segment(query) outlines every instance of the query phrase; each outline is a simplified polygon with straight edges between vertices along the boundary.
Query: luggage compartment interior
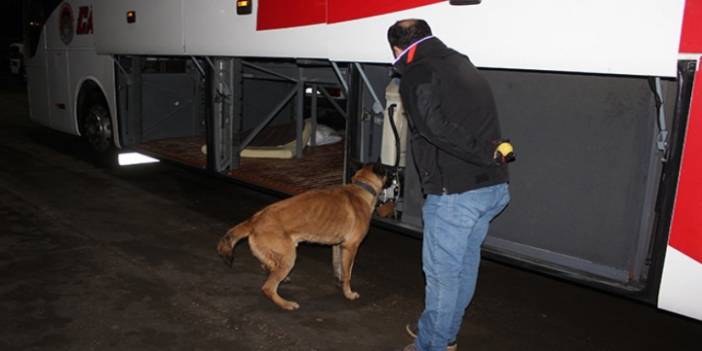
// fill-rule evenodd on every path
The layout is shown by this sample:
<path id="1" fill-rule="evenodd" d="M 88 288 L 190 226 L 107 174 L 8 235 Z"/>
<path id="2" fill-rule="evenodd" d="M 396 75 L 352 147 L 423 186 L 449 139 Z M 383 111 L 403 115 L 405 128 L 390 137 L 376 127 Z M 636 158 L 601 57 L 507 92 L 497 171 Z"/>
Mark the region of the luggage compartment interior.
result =
<path id="1" fill-rule="evenodd" d="M 344 145 L 343 141 L 329 145 L 307 146 L 303 152 L 303 157 L 299 159 L 242 158 L 240 168 L 229 171 L 227 175 L 239 181 L 249 184 L 290 195 L 298 194 L 304 191 L 320 187 L 343 184 L 343 165 Z M 206 155 L 201 151 L 205 141 L 205 136 L 193 136 L 162 139 L 148 141 L 135 146 L 136 150 L 188 165 L 193 167 L 205 169 L 207 164 Z"/>
<path id="2" fill-rule="evenodd" d="M 253 135 L 247 147 L 241 151 L 237 166 L 219 172 L 239 181 L 285 194 L 296 194 L 310 189 L 343 183 L 346 120 L 343 114 L 347 100 L 330 66 L 314 62 L 303 63 L 279 61 L 247 61 L 241 67 L 239 104 L 231 104 L 241 112 L 238 118 L 232 118 L 233 123 L 238 123 L 232 143 L 241 143 Z M 119 83 L 120 117 L 122 145 L 164 159 L 203 169 L 208 168 L 207 143 L 208 128 L 213 128 L 208 114 L 212 113 L 210 99 L 236 100 L 236 96 L 228 97 L 218 90 L 219 97 L 209 94 L 212 61 L 201 59 L 158 57 L 122 57 L 120 61 Z M 306 142 L 300 155 L 295 151 L 297 112 L 301 102 L 304 119 L 302 136 Z M 299 98 L 293 93 L 298 85 L 295 81 L 304 81 L 304 98 Z"/>

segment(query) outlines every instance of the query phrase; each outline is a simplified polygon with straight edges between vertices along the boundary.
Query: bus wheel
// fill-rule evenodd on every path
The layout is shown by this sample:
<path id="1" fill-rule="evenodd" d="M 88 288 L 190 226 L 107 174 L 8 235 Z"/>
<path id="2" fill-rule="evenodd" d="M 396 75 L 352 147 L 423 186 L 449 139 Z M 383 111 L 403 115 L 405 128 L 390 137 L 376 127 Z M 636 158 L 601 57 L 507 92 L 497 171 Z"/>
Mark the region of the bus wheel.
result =
<path id="1" fill-rule="evenodd" d="M 82 122 L 83 122 L 82 128 L 84 132 L 84 136 L 93 150 L 100 154 L 105 153 L 111 150 L 113 146 L 113 131 L 112 124 L 109 112 L 103 104 L 98 103 L 91 106 Z"/>

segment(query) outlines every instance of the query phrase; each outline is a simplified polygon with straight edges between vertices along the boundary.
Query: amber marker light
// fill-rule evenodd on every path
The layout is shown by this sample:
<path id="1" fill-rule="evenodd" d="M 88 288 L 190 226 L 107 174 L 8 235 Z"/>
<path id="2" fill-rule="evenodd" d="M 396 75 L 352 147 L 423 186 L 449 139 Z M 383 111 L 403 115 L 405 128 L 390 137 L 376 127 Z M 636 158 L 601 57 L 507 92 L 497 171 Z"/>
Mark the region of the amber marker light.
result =
<path id="1" fill-rule="evenodd" d="M 128 24 L 129 23 L 135 23 L 136 19 L 136 15 L 135 11 L 131 10 L 127 12 L 127 16 L 126 16 Z"/>
<path id="2" fill-rule="evenodd" d="M 252 10 L 252 0 L 237 0 L 236 2 L 237 14 L 242 15 L 251 14 Z"/>

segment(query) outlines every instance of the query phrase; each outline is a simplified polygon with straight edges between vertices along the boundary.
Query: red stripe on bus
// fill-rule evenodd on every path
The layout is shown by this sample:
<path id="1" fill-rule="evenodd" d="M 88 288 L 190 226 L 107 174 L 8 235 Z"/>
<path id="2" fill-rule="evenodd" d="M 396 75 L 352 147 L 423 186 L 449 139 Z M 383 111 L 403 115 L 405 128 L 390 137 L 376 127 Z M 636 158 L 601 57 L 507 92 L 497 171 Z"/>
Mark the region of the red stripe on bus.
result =
<path id="1" fill-rule="evenodd" d="M 702 53 L 702 0 L 687 0 L 685 6 L 685 11 L 683 21 L 682 31 L 680 45 L 680 52 L 685 53 Z"/>
<path id="2" fill-rule="evenodd" d="M 257 30 L 262 30 L 286 28 L 326 23 L 327 7 L 327 0 L 259 0 L 257 15 Z"/>
<path id="3" fill-rule="evenodd" d="M 697 71 L 694 84 L 686 134 L 683 149 L 682 160 L 669 240 L 669 245 L 702 264 L 702 213 L 700 213 L 702 201 L 702 72 Z"/>
<path id="4" fill-rule="evenodd" d="M 375 16 L 409 9 L 445 1 L 446 0 L 407 0 L 403 1 L 391 0 L 358 1 L 340 0 L 328 0 L 329 7 L 327 23 L 335 23 Z M 388 28 L 389 26 L 393 23 L 388 23 Z"/>
<path id="5" fill-rule="evenodd" d="M 265 30 L 286 28 L 317 24 L 342 22 L 400 11 L 441 2 L 447 0 L 407 0 L 403 1 L 391 0 L 357 1 L 345 0 L 259 0 L 257 15 L 257 30 Z"/>

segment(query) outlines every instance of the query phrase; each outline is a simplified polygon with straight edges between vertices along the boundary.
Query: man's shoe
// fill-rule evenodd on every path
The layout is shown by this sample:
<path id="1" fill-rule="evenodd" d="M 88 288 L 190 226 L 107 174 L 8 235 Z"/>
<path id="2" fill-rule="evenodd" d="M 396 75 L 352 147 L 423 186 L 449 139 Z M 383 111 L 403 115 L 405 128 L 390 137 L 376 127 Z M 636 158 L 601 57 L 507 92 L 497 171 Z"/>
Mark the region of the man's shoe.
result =
<path id="1" fill-rule="evenodd" d="M 416 321 L 414 322 L 408 323 L 405 328 L 407 333 L 413 338 L 417 337 L 419 331 L 418 326 L 418 322 Z M 457 343 L 455 340 L 448 343 L 447 347 L 447 351 L 456 351 L 458 350 Z M 409 349 L 409 351 L 412 351 L 417 349 Z"/>
<path id="2" fill-rule="evenodd" d="M 419 331 L 418 330 L 418 322 L 416 321 L 409 323 L 405 326 L 406 331 L 411 337 L 416 339 L 417 336 Z"/>

